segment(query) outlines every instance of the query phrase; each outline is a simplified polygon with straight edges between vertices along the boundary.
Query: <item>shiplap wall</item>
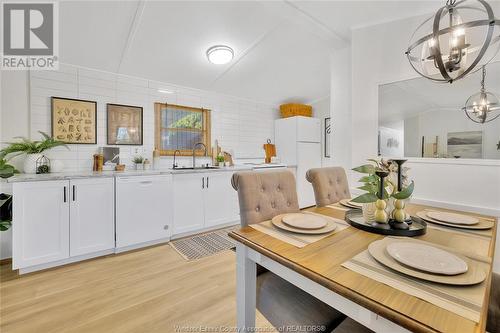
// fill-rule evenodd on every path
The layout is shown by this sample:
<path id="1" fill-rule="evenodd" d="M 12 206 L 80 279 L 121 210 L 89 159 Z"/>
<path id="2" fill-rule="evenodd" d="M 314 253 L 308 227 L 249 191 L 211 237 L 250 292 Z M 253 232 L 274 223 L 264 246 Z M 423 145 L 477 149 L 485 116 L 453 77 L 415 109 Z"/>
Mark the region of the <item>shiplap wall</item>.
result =
<path id="1" fill-rule="evenodd" d="M 121 162 L 130 165 L 132 157 L 138 154 L 150 159 L 154 148 L 154 102 L 161 102 L 196 107 L 202 107 L 212 110 L 212 141 L 217 139 L 224 150 L 233 152 L 236 159 L 251 158 L 262 158 L 264 154 L 262 146 L 268 138 L 274 141 L 274 121 L 278 116 L 277 108 L 266 104 L 221 94 L 128 76 L 69 65 L 61 64 L 58 71 L 34 71 L 30 73 L 30 133 L 32 138 L 39 138 L 38 130 L 51 133 L 50 97 L 53 96 L 97 101 L 97 145 L 69 145 L 70 151 L 59 147 L 48 152 L 49 158 L 63 161 L 66 171 L 84 171 L 92 169 L 92 155 L 97 152 L 98 147 L 106 146 L 106 103 L 116 103 L 143 107 L 143 142 L 143 146 L 119 146 Z M 157 89 L 172 90 L 172 94 L 159 93 Z"/>

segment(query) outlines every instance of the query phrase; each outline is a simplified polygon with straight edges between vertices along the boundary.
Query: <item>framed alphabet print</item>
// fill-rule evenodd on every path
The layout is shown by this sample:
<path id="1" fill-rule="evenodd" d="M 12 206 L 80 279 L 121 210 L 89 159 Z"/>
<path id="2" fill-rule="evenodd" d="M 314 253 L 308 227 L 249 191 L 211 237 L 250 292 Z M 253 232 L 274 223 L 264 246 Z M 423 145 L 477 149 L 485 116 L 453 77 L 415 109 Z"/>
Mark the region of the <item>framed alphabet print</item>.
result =
<path id="1" fill-rule="evenodd" d="M 51 97 L 52 136 L 57 140 L 70 144 L 97 144 L 97 124 L 96 120 L 97 104 L 95 101 L 82 100 L 56 97 Z"/>
<path id="2" fill-rule="evenodd" d="M 107 145 L 143 145 L 143 107 L 114 104 L 107 104 Z"/>
<path id="3" fill-rule="evenodd" d="M 328 117 L 324 119 L 324 156 L 325 158 L 329 158 L 332 156 L 330 155 L 331 149 L 331 130 L 332 132 L 331 123 L 331 119 L 332 118 Z"/>

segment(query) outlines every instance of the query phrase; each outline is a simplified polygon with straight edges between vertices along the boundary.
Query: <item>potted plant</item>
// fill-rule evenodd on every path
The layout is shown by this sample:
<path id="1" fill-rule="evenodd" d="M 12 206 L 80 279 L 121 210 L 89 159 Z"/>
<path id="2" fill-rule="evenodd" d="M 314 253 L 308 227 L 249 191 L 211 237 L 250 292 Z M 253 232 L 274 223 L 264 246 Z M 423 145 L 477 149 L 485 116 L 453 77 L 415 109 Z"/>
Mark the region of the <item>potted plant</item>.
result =
<path id="1" fill-rule="evenodd" d="M 216 161 L 218 165 L 218 166 L 223 167 L 225 162 L 224 156 L 223 155 L 219 155 L 216 157 Z"/>
<path id="2" fill-rule="evenodd" d="M 371 164 L 367 164 L 351 169 L 365 175 L 358 180 L 364 184 L 357 188 L 366 192 L 353 199 L 351 201 L 363 204 L 363 215 L 366 222 L 373 222 L 375 219 L 375 203 L 378 198 L 378 193 L 380 185 L 380 179 L 375 173 L 378 171 L 384 171 L 389 172 L 389 176 L 385 178 L 384 187 L 383 200 L 388 201 L 387 211 L 391 213 L 394 207 L 393 203 L 395 199 L 400 200 L 407 200 L 411 195 L 414 188 L 414 182 L 409 183 L 407 172 L 409 169 L 405 167 L 402 171 L 402 190 L 397 192 L 397 177 L 398 168 L 397 164 L 381 159 L 380 161 L 373 159 L 368 159 Z"/>
<path id="3" fill-rule="evenodd" d="M 133 158 L 132 161 L 134 164 L 136 170 L 142 170 L 144 169 L 143 165 L 144 161 L 144 158 L 142 156 L 138 155 Z"/>
<path id="4" fill-rule="evenodd" d="M 17 137 L 22 141 L 7 143 L 10 145 L 0 151 L 0 158 L 3 159 L 8 155 L 15 156 L 26 154 L 23 167 L 24 172 L 33 174 L 36 173 L 36 161 L 42 157 L 42 152 L 59 146 L 63 146 L 69 149 L 67 145 L 64 142 L 56 140 L 45 133 L 41 131 L 38 132 L 43 136 L 43 140 L 39 141 L 34 141 L 24 137 Z"/>
<path id="5" fill-rule="evenodd" d="M 6 194 L 4 193 L 0 193 L 0 231 L 4 231 L 8 230 L 11 226 L 12 220 L 12 195 Z"/>
<path id="6" fill-rule="evenodd" d="M 13 176 L 15 174 L 20 172 L 13 166 L 7 163 L 7 160 L 3 158 L 0 158 L 0 178 L 8 178 Z"/>

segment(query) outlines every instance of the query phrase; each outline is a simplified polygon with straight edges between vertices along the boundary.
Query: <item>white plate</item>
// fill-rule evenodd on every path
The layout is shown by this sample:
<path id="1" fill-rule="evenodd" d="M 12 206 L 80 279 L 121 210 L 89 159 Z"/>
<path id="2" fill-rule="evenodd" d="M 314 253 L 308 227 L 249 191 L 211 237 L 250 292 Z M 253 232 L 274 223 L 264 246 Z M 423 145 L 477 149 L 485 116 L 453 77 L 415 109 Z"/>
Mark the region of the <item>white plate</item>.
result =
<path id="1" fill-rule="evenodd" d="M 426 221 L 429 222 L 440 225 L 459 229 L 476 230 L 483 230 L 492 229 L 494 226 L 494 222 L 492 222 L 484 220 L 480 220 L 478 224 L 470 225 L 463 225 L 444 222 L 431 218 L 428 216 L 426 211 L 421 211 L 416 213 L 417 216 Z"/>
<path id="2" fill-rule="evenodd" d="M 402 264 L 423 271 L 437 274 L 448 275 L 455 275 L 467 272 L 468 268 L 467 263 L 456 255 L 441 249 L 431 246 L 423 244 L 419 244 L 414 242 L 394 242 L 387 245 L 386 249 L 389 255 Z"/>
<path id="3" fill-rule="evenodd" d="M 327 221 L 322 217 L 310 214 L 296 213 L 287 214 L 283 216 L 282 221 L 286 224 L 292 227 L 303 229 L 317 229 L 325 227 L 327 225 Z"/>
<path id="4" fill-rule="evenodd" d="M 470 216 L 448 212 L 436 211 L 430 211 L 426 213 L 429 217 L 434 219 L 440 221 L 453 224 L 470 225 L 478 224 L 480 222 L 477 218 Z"/>
<path id="5" fill-rule="evenodd" d="M 314 235 L 317 235 L 326 233 L 331 232 L 335 230 L 337 226 L 334 218 L 325 217 L 327 223 L 324 228 L 314 229 L 305 229 L 295 228 L 283 223 L 282 219 L 286 214 L 276 215 L 272 220 L 272 224 L 276 227 L 280 229 L 294 233 Z"/>
<path id="6" fill-rule="evenodd" d="M 344 206 L 350 208 L 362 208 L 363 205 L 360 203 L 352 202 L 351 199 L 341 199 L 339 203 Z"/>

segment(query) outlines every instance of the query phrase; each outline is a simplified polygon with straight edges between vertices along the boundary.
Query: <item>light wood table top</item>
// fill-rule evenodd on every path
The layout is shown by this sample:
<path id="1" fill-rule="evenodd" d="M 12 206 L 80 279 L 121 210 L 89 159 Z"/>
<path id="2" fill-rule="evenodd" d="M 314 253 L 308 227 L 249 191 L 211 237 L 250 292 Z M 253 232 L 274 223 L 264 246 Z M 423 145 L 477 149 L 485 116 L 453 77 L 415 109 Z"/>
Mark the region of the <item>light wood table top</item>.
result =
<path id="1" fill-rule="evenodd" d="M 284 265 L 333 291 L 386 318 L 414 332 L 484 332 L 485 328 L 491 280 L 491 271 L 495 246 L 496 229 L 498 222 L 494 217 L 482 216 L 496 222 L 494 228 L 489 230 L 491 238 L 473 236 L 468 234 L 428 228 L 426 234 L 415 238 L 491 258 L 490 269 L 485 288 L 485 301 L 479 324 L 454 313 L 364 276 L 341 266 L 345 262 L 366 249 L 371 242 L 384 238 L 384 236 L 367 232 L 351 227 L 302 248 L 298 248 L 249 227 L 245 227 L 231 233 L 231 237 L 260 253 Z M 337 218 L 344 219 L 346 210 L 339 208 L 321 207 L 323 208 L 311 208 L 307 210 Z M 432 207 L 417 205 L 408 205 L 407 212 L 413 215 L 417 212 Z"/>

